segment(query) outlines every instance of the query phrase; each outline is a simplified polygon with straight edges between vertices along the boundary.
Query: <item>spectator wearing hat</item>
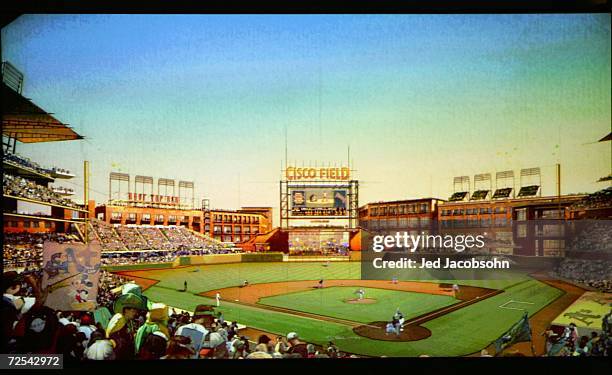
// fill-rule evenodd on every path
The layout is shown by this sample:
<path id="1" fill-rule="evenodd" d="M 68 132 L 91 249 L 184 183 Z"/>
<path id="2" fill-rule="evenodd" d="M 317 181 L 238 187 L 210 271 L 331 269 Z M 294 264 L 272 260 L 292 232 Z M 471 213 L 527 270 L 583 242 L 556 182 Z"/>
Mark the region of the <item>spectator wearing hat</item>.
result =
<path id="1" fill-rule="evenodd" d="M 151 308 L 147 315 L 147 321 L 137 330 L 135 341 L 135 347 L 136 353 L 139 353 L 142 346 L 149 335 L 157 332 L 167 340 L 170 336 L 167 326 L 169 317 L 169 307 L 163 303 L 153 303 Z"/>
<path id="2" fill-rule="evenodd" d="M 289 344 L 288 354 L 299 354 L 303 358 L 308 358 L 308 352 L 306 343 L 300 341 L 297 332 L 290 332 L 287 336 L 287 340 Z"/>
<path id="3" fill-rule="evenodd" d="M 134 320 L 137 316 L 139 310 L 146 310 L 146 302 L 138 295 L 129 292 L 121 295 L 115 302 L 114 307 L 115 314 L 111 319 L 106 330 L 107 338 L 111 339 L 114 345 L 115 356 L 117 360 L 133 359 L 135 354 L 134 348 L 135 348 L 134 338 L 135 332 Z"/>
<path id="4" fill-rule="evenodd" d="M 200 332 L 202 337 L 202 341 L 198 343 L 191 342 L 192 347 L 196 353 L 199 351 L 205 338 L 209 331 L 204 325 L 210 312 L 209 306 L 205 305 L 198 305 L 195 310 L 193 314 L 191 323 L 185 323 L 181 321 L 184 319 L 179 319 L 179 324 L 181 324 L 177 329 L 175 333 L 176 336 L 187 336 L 189 331 L 195 331 Z"/>

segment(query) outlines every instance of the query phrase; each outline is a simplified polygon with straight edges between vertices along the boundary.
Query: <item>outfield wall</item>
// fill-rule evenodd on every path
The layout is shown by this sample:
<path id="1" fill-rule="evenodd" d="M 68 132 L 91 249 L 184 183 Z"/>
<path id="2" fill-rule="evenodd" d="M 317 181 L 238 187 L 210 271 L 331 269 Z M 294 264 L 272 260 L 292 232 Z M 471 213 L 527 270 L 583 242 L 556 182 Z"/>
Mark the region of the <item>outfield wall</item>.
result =
<path id="1" fill-rule="evenodd" d="M 283 262 L 283 253 L 240 253 L 238 254 L 219 254 L 196 256 L 192 255 L 188 256 L 180 256 L 172 262 L 116 265 L 104 266 L 102 268 L 110 272 L 130 271 L 139 270 L 173 268 L 197 265 L 218 264 L 238 263 L 245 262 Z"/>

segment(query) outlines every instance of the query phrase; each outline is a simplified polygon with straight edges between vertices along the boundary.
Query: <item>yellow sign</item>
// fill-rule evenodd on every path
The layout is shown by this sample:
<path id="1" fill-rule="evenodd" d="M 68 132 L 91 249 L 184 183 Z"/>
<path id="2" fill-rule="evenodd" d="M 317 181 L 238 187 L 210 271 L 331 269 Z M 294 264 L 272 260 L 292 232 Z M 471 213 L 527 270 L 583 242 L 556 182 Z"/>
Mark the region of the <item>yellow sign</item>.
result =
<path id="1" fill-rule="evenodd" d="M 303 168 L 299 167 L 288 167 L 285 171 L 285 176 L 287 180 L 295 181 L 296 180 L 350 180 L 350 169 L 347 167 L 336 167 L 328 168 L 322 167 L 318 168 L 306 167 Z"/>

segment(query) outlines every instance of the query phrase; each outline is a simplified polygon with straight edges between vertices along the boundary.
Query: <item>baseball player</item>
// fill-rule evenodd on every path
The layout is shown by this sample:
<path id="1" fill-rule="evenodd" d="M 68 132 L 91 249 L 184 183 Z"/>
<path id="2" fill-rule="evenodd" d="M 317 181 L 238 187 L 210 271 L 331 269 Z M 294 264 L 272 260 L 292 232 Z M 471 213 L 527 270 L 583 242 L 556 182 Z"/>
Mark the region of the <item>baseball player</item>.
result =
<path id="1" fill-rule="evenodd" d="M 399 309 L 399 306 L 396 310 L 396 312 L 393 318 L 398 322 L 399 326 L 399 331 L 403 331 L 403 326 L 405 319 L 403 315 Z"/>
<path id="2" fill-rule="evenodd" d="M 215 297 L 216 301 L 216 306 L 219 307 L 220 305 L 221 296 L 219 292 L 217 292 Z"/>
<path id="3" fill-rule="evenodd" d="M 453 284 L 452 288 L 454 297 L 456 298 L 458 293 L 459 293 L 459 289 L 460 289 L 458 284 L 454 283 L 456 284 Z"/>
<path id="4" fill-rule="evenodd" d="M 358 296 L 358 300 L 363 300 L 365 293 L 366 292 L 362 289 L 358 289 L 356 292 L 356 293 Z"/>

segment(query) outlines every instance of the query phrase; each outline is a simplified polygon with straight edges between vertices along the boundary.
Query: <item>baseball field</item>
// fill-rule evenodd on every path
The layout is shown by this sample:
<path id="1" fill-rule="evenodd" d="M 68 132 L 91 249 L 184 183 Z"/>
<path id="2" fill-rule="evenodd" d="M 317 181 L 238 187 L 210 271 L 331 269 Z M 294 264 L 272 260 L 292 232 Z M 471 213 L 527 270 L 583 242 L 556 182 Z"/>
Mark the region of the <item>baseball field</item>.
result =
<path id="1" fill-rule="evenodd" d="M 305 341 L 321 345 L 333 340 L 342 351 L 367 356 L 385 356 L 408 357 L 425 354 L 431 356 L 465 356 L 479 351 L 498 338 L 526 312 L 532 316 L 565 294 L 563 290 L 525 275 L 518 274 L 506 280 L 461 280 L 457 281 L 403 280 L 393 283 L 389 280 L 361 280 L 360 262 L 333 262 L 329 264 L 314 262 L 271 262 L 267 263 L 238 263 L 120 272 L 144 286 L 146 296 L 155 301 L 161 301 L 171 306 L 189 310 L 202 303 L 214 305 L 217 291 L 221 296 L 220 308 L 226 320 L 235 320 L 257 330 L 275 334 L 286 334 L 294 330 Z M 399 307 L 406 320 L 401 336 L 384 334 L 384 326 Z M 362 288 L 365 293 L 363 300 L 358 299 L 355 292 Z M 460 285 L 460 291 L 455 294 L 451 287 L 452 282 Z M 323 280 L 323 288 L 317 288 L 319 280 Z M 248 280 L 249 285 L 242 288 L 243 280 Z M 187 291 L 182 291 L 185 280 L 188 285 Z"/>

